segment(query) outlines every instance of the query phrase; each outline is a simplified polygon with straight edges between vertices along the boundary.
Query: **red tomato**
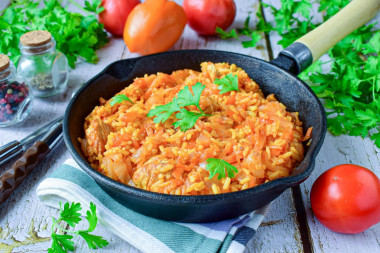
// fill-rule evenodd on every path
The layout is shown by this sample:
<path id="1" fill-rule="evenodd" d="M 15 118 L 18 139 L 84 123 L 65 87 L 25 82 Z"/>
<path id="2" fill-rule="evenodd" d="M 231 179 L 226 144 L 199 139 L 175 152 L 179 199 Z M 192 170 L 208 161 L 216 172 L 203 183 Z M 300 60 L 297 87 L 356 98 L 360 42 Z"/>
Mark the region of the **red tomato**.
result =
<path id="1" fill-rule="evenodd" d="M 188 18 L 188 23 L 191 28 L 195 30 L 198 34 L 203 35 L 215 35 L 216 27 L 220 27 L 224 30 L 228 28 L 233 22 L 236 14 L 236 8 L 235 4 L 233 0 L 184 0 L 183 7 L 185 11 Z"/>
<path id="2" fill-rule="evenodd" d="M 124 27 L 129 14 L 136 5 L 140 3 L 140 0 L 102 0 L 101 6 L 102 6 L 106 9 L 99 14 L 99 19 L 100 23 L 104 24 L 105 29 L 112 34 L 116 36 L 123 36 Z"/>
<path id="3" fill-rule="evenodd" d="M 318 220 L 326 227 L 336 232 L 353 234 L 362 232 L 380 221 L 380 181 L 374 173 L 364 167 L 348 164 L 343 164 L 332 168 L 322 174 L 314 183 L 312 187 L 310 197 L 312 209 Z"/>

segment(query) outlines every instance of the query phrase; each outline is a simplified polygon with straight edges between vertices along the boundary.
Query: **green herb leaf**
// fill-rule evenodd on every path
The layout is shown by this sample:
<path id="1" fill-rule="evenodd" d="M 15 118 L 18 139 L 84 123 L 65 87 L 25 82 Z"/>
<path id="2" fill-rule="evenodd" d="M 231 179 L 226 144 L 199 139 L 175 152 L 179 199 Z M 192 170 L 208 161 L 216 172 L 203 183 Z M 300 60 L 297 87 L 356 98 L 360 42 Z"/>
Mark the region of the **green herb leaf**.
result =
<path id="1" fill-rule="evenodd" d="M 380 130 L 378 133 L 372 134 L 370 138 L 372 139 L 370 140 L 374 140 L 375 146 L 376 144 L 379 148 L 380 146 Z"/>
<path id="2" fill-rule="evenodd" d="M 111 97 L 110 105 L 113 106 L 116 104 L 122 103 L 124 101 L 128 101 L 132 103 L 133 104 L 132 100 L 125 95 L 123 94 L 119 94 L 117 95 L 112 98 Z"/>
<path id="3" fill-rule="evenodd" d="M 174 97 L 172 101 L 164 105 L 157 106 L 148 112 L 147 117 L 155 117 L 153 120 L 154 123 L 162 123 L 169 119 L 170 116 L 175 113 L 178 112 L 175 116 L 179 120 L 173 123 L 175 128 L 180 127 L 180 131 L 186 131 L 193 127 L 196 123 L 197 119 L 203 116 L 211 116 L 204 113 L 201 108 L 199 104 L 201 95 L 206 86 L 198 82 L 198 83 L 191 87 L 192 91 L 191 93 L 189 86 L 185 86 L 184 88 L 180 90 L 176 97 Z M 191 112 L 184 108 L 187 106 L 196 106 L 201 112 Z"/>
<path id="4" fill-rule="evenodd" d="M 377 116 L 375 112 L 369 109 L 364 110 L 366 111 L 358 110 L 356 110 L 355 113 L 359 120 L 362 121 L 362 125 L 365 126 L 369 127 L 376 126 L 377 123 L 378 125 L 379 118 L 377 118 Z"/>
<path id="5" fill-rule="evenodd" d="M 206 86 L 201 84 L 200 81 L 193 86 L 192 87 L 193 95 L 190 91 L 189 86 L 185 86 L 182 90 L 180 90 L 177 96 L 177 101 L 179 106 L 180 105 L 182 107 L 193 105 L 197 106 L 200 110 L 199 103 L 201 94 L 205 88 Z"/>
<path id="6" fill-rule="evenodd" d="M 172 114 L 180 110 L 181 109 L 177 102 L 176 98 L 174 98 L 173 101 L 169 102 L 168 104 L 157 106 L 153 109 L 152 109 L 148 112 L 147 117 L 151 117 L 156 116 L 153 121 L 153 122 L 157 124 L 165 122 Z"/>
<path id="7" fill-rule="evenodd" d="M 214 83 L 220 86 L 217 88 L 220 90 L 220 94 L 223 94 L 230 91 L 239 91 L 238 81 L 238 77 L 237 75 L 233 76 L 231 72 L 230 74 L 228 74 L 224 77 L 220 79 L 215 79 Z"/>
<path id="8" fill-rule="evenodd" d="M 101 6 L 101 0 L 93 0 L 92 2 L 85 0 L 85 7 L 84 9 L 90 12 L 92 12 L 98 14 L 102 12 L 103 10 L 104 12 L 104 7 Z"/>
<path id="9" fill-rule="evenodd" d="M 79 223 L 81 220 L 79 211 L 82 210 L 80 203 L 76 203 L 72 202 L 71 205 L 67 202 L 68 203 L 65 203 L 64 207 L 60 214 L 60 219 L 68 223 L 70 226 L 75 227 L 75 225 Z"/>
<path id="10" fill-rule="evenodd" d="M 90 210 L 86 212 L 86 218 L 89 222 L 89 226 L 87 230 L 81 230 L 76 233 L 81 236 L 87 243 L 89 248 L 93 249 L 100 248 L 109 244 L 109 243 L 100 236 L 90 234 L 96 227 L 98 219 L 97 216 L 96 211 L 96 207 L 91 201 L 90 206 Z"/>
<path id="11" fill-rule="evenodd" d="M 173 123 L 173 124 L 175 128 L 180 127 L 180 130 L 184 132 L 192 128 L 195 124 L 199 117 L 206 116 L 204 113 L 200 113 L 188 111 L 185 109 L 180 109 L 180 112 L 175 115 L 178 120 L 179 118 L 179 120 Z"/>
<path id="12" fill-rule="evenodd" d="M 229 32 L 225 32 L 224 30 L 219 27 L 216 28 L 216 33 L 223 39 L 237 38 L 238 36 L 235 29 L 233 29 Z"/>
<path id="13" fill-rule="evenodd" d="M 87 243 L 89 248 L 92 249 L 102 248 L 105 246 L 109 245 L 109 243 L 104 239 L 100 236 L 89 234 L 89 233 L 84 231 L 80 231 L 79 234 Z"/>
<path id="14" fill-rule="evenodd" d="M 96 213 L 96 207 L 91 201 L 90 205 L 90 209 L 86 213 L 86 218 L 89 223 L 89 228 L 86 230 L 73 231 L 64 229 L 60 226 L 60 222 L 65 221 L 69 226 L 74 227 L 81 220 L 79 211 L 82 210 L 80 203 L 74 203 L 74 202 L 70 204 L 66 202 L 62 211 L 61 202 L 60 205 L 61 209 L 60 213 L 60 217 L 57 221 L 54 217 L 53 220 L 52 231 L 54 227 L 63 232 L 79 235 L 87 242 L 89 248 L 93 249 L 100 248 L 109 244 L 107 241 L 100 236 L 90 234 L 90 232 L 94 231 L 96 227 L 98 219 Z M 52 244 L 48 251 L 50 253 L 64 253 L 68 251 L 74 251 L 74 242 L 71 240 L 74 238 L 72 235 L 66 234 L 63 235 L 52 232 L 51 237 L 52 237 Z"/>
<path id="15" fill-rule="evenodd" d="M 227 170 L 228 177 L 232 178 L 235 176 L 233 172 L 238 173 L 238 171 L 236 167 L 221 159 L 213 158 L 209 158 L 208 160 L 207 158 L 207 163 L 206 170 L 208 170 L 210 174 L 209 178 L 211 179 L 212 178 L 217 174 L 218 174 L 218 178 L 219 180 L 226 177 L 226 173 L 225 173 Z"/>
<path id="16" fill-rule="evenodd" d="M 91 201 L 90 206 L 90 211 L 89 209 L 86 213 L 86 219 L 87 219 L 89 223 L 89 227 L 87 231 L 89 232 L 93 232 L 95 230 L 97 223 L 98 219 L 96 213 L 96 207 Z"/>
<path id="17" fill-rule="evenodd" d="M 259 42 L 260 41 L 262 37 L 260 33 L 266 31 L 264 32 L 269 31 L 270 26 L 265 25 L 265 22 L 259 22 L 255 29 L 252 29 L 249 27 L 250 17 L 249 15 L 244 22 L 244 27 L 235 29 L 233 29 L 228 33 L 222 30 L 221 28 L 217 27 L 216 31 L 219 36 L 223 39 L 227 39 L 232 38 L 239 39 L 239 36 L 246 36 L 250 38 L 250 40 L 245 40 L 241 42 L 244 48 L 253 47 L 255 47 L 258 41 Z M 262 17 L 261 13 L 258 12 L 258 16 Z M 259 29 L 260 26 L 262 30 Z"/>
<path id="18" fill-rule="evenodd" d="M 53 241 L 51 248 L 48 249 L 48 252 L 60 252 L 64 253 L 68 251 L 73 251 L 74 249 L 74 242 L 70 240 L 74 238 L 73 237 L 72 235 L 64 235 L 54 234 L 54 232 L 51 236 Z"/>

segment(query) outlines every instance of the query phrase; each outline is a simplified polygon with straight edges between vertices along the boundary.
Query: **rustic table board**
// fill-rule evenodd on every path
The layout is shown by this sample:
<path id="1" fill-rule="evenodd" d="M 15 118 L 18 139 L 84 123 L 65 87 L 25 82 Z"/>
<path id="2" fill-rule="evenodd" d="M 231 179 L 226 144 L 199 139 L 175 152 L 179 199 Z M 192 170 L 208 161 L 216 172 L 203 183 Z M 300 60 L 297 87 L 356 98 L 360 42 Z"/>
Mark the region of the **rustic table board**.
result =
<path id="1" fill-rule="evenodd" d="M 298 188 L 286 190 L 282 195 L 273 202 L 263 223 L 247 248 L 248 252 L 380 252 L 380 224 L 377 225 L 358 235 L 346 235 L 335 233 L 327 229 L 316 220 L 310 208 L 309 194 L 312 184 L 319 175 L 332 166 L 344 163 L 353 163 L 367 167 L 380 176 L 380 150 L 367 138 L 352 137 L 346 136 L 335 137 L 327 133 L 322 149 L 317 157 L 315 169 L 311 176 Z M 39 183 L 58 166 L 71 156 L 62 142 L 26 180 L 0 208 L 0 252 L 45 252 L 50 245 L 50 230 L 52 223 L 51 216 L 58 216 L 58 210 L 44 206 L 38 201 L 35 191 Z M 12 140 L 19 140 L 51 120 L 63 115 L 68 102 L 73 92 L 84 83 L 110 63 L 116 60 L 134 57 L 138 56 L 127 49 L 122 39 L 113 37 L 106 46 L 98 51 L 100 61 L 96 64 L 90 64 L 79 61 L 75 69 L 70 72 L 69 87 L 64 94 L 45 99 L 35 99 L 31 114 L 25 122 L 14 127 L 0 129 L 0 146 Z M 200 37 L 187 26 L 181 38 L 172 49 L 176 50 L 185 49 L 212 49 L 236 52 L 267 60 L 271 59 L 272 55 L 276 56 L 281 49 L 276 43 L 278 37 L 272 34 L 267 38 L 259 42 L 257 47 L 244 49 L 238 41 L 226 40 L 221 40 L 215 37 Z M 140 252 L 132 246 L 99 225 L 95 232 L 104 237 L 111 243 L 99 252 Z M 236 0 L 237 14 L 233 27 L 241 26 L 248 14 L 252 13 L 252 21 L 258 5 L 258 1 Z M 88 248 L 82 240 L 77 240 L 76 252 L 89 252 Z M 5 8 L 7 1 L 1 0 L 0 9 Z M 298 209 L 300 202 L 304 204 L 304 209 Z M 267 20 L 272 18 L 269 14 L 265 13 Z"/>

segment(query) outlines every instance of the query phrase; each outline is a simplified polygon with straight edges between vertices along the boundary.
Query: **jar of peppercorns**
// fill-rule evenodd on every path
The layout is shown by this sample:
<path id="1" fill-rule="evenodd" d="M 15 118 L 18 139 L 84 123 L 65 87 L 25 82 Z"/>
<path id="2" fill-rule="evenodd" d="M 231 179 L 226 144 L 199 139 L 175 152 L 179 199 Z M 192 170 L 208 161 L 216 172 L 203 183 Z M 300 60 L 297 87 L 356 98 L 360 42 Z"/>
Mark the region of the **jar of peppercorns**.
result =
<path id="1" fill-rule="evenodd" d="M 29 87 L 20 77 L 15 75 L 15 68 L 13 64 L 10 60 L 8 56 L 0 54 L 0 127 L 4 127 L 13 125 L 18 123 L 24 120 L 30 111 L 32 102 L 32 98 Z"/>
<path id="2" fill-rule="evenodd" d="M 54 39 L 48 31 L 37 30 L 25 33 L 20 38 L 20 50 L 22 54 L 18 63 L 17 69 L 17 73 L 23 77 L 30 86 L 35 97 L 47 97 L 61 93 L 67 88 L 68 76 L 69 72 L 67 59 L 64 54 L 56 50 L 56 44 Z"/>

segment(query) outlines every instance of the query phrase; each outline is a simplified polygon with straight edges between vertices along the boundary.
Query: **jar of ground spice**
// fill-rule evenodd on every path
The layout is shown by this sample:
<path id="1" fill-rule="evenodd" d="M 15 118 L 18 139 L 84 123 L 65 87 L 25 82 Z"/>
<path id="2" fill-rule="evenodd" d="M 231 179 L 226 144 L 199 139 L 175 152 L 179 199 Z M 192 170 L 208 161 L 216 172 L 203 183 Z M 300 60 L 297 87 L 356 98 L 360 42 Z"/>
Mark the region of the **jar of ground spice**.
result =
<path id="1" fill-rule="evenodd" d="M 68 80 L 68 65 L 67 58 L 60 52 L 56 50 L 56 44 L 54 39 L 48 31 L 42 31 L 41 30 L 28 32 L 21 36 L 20 41 L 20 49 L 22 54 L 19 61 L 17 69 L 17 73 L 23 77 L 30 86 L 33 92 L 33 95 L 37 97 L 47 97 L 61 93 L 66 89 Z"/>
<path id="2" fill-rule="evenodd" d="M 32 97 L 28 85 L 20 77 L 15 75 L 15 68 L 13 64 L 10 60 L 8 56 L 0 54 L 0 127 L 4 127 L 13 125 L 18 123 L 24 120 L 28 114 L 31 108 L 32 101 Z"/>

